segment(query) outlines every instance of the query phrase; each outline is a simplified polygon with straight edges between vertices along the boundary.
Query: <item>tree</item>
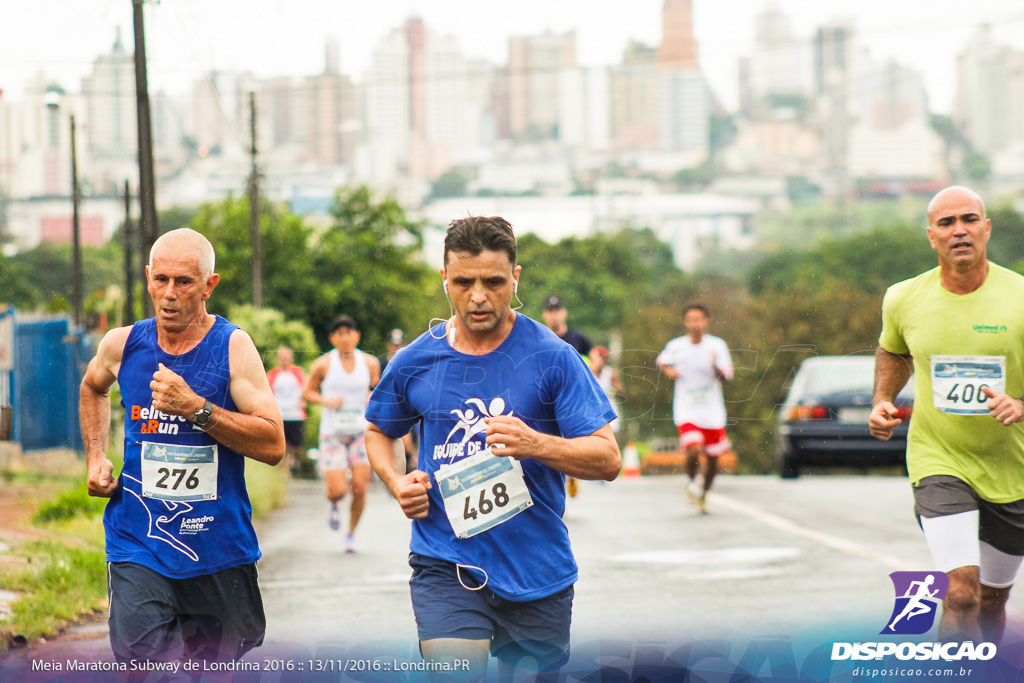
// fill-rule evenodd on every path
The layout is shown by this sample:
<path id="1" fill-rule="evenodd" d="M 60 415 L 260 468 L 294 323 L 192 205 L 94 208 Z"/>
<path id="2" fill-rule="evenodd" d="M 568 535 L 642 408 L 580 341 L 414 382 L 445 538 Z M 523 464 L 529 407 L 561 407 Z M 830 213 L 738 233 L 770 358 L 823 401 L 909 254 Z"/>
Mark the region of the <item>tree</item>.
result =
<path id="1" fill-rule="evenodd" d="M 430 196 L 435 199 L 466 196 L 468 181 L 466 177 L 458 171 L 454 170 L 450 170 L 445 172 L 433 183 Z"/>
<path id="2" fill-rule="evenodd" d="M 64 310 L 60 301 L 68 302 L 72 301 L 72 286 L 71 277 L 72 249 L 70 244 L 56 244 L 44 242 L 33 248 L 11 257 L 10 261 L 21 266 L 19 270 L 25 281 L 10 291 L 20 292 L 20 305 L 32 307 L 52 301 L 58 306 L 55 310 Z M 100 247 L 82 247 L 83 298 L 88 299 L 93 293 L 105 291 L 110 284 L 123 285 L 123 256 L 119 246 L 112 242 Z M 27 294 L 32 289 L 36 294 Z"/>
<path id="3" fill-rule="evenodd" d="M 289 318 L 307 320 L 304 309 L 296 310 L 296 303 L 310 299 L 322 284 L 308 267 L 312 230 L 298 216 L 264 201 L 260 206 L 264 301 L 267 307 L 286 312 Z M 229 197 L 221 202 L 202 205 L 193 219 L 192 227 L 209 238 L 216 252 L 216 270 L 222 277 L 215 295 L 207 302 L 211 311 L 223 314 L 233 305 L 253 303 L 252 257 L 248 199 Z"/>
<path id="4" fill-rule="evenodd" d="M 533 234 L 522 235 L 518 241 L 519 263 L 523 266 L 520 295 L 525 304 L 524 314 L 540 319 L 544 298 L 557 293 L 566 301 L 571 326 L 581 329 L 596 341 L 604 343 L 610 331 L 621 327 L 625 311 L 652 297 L 657 297 L 685 277 L 674 264 L 670 248 L 656 237 L 652 231 L 627 229 L 613 235 L 601 235 L 585 238 L 565 238 L 552 246 Z"/>
<path id="5" fill-rule="evenodd" d="M 895 224 L 890 226 L 877 226 L 869 232 L 845 238 L 824 239 L 815 246 L 808 250 L 789 249 L 766 256 L 748 275 L 748 289 L 755 295 L 786 291 L 795 288 L 805 291 L 818 292 L 829 278 L 845 281 L 865 292 L 882 293 L 889 285 L 918 274 L 936 265 L 936 258 L 929 246 L 923 228 L 905 224 Z"/>
<path id="6" fill-rule="evenodd" d="M 293 350 L 296 364 L 307 368 L 320 353 L 311 328 L 300 320 L 287 320 L 283 312 L 268 308 L 256 308 L 250 304 L 232 306 L 228 312 L 228 319 L 238 325 L 250 335 L 267 368 L 274 367 L 277 349 L 284 346 Z"/>
<path id="7" fill-rule="evenodd" d="M 312 300 L 303 301 L 307 314 L 306 319 L 326 349 L 327 331 L 332 320 L 340 314 L 348 314 L 356 320 L 362 331 L 361 347 L 383 351 L 387 332 L 396 327 L 417 333 L 426 329 L 432 317 L 425 312 L 435 310 L 446 313 L 437 303 L 441 298 L 439 279 L 434 271 L 420 260 L 423 238 L 420 224 L 408 220 L 398 202 L 392 196 L 376 197 L 370 187 L 361 186 L 338 189 L 331 212 L 335 224 L 314 238 L 310 256 L 310 270 L 321 283 Z"/>

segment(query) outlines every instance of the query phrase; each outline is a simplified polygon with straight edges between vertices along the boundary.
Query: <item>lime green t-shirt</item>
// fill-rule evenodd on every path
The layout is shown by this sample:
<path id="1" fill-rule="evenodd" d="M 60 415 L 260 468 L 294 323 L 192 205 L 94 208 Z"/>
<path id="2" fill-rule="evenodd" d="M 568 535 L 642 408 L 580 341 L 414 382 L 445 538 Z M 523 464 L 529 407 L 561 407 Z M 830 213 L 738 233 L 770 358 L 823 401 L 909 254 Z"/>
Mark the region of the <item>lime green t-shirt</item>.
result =
<path id="1" fill-rule="evenodd" d="M 966 481 L 985 500 L 1001 503 L 1024 499 L 1024 422 L 1007 427 L 989 415 L 981 385 L 990 386 L 994 391 L 1016 397 L 1024 396 L 1024 277 L 990 262 L 987 280 L 978 290 L 966 295 L 956 295 L 941 287 L 939 267 L 888 288 L 882 304 L 883 327 L 879 342 L 885 351 L 913 356 L 915 401 L 908 439 L 907 461 L 910 478 L 914 483 L 929 475 L 951 475 Z"/>

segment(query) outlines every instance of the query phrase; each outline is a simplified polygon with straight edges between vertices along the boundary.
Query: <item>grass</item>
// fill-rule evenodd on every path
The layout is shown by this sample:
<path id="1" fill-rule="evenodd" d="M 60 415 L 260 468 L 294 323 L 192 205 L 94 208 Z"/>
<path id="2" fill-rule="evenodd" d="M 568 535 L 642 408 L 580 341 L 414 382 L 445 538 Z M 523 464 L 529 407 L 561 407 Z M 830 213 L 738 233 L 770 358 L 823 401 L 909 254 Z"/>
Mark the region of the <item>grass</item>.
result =
<path id="1" fill-rule="evenodd" d="M 83 471 L 82 476 L 74 477 L 2 472 L 0 480 L 34 486 L 56 486 L 57 493 L 41 503 L 26 501 L 27 505 L 37 505 L 32 520 L 34 525 L 53 534 L 49 539 L 21 544 L 11 552 L 27 560 L 26 564 L 0 569 L 0 587 L 20 594 L 7 620 L 0 620 L 0 654 L 8 648 L 8 634 L 20 634 L 30 641 L 58 632 L 62 627 L 101 606 L 106 598 L 106 570 L 102 513 L 107 500 L 88 497 Z M 253 517 L 258 520 L 286 502 L 287 486 L 283 465 L 274 468 L 246 459 L 246 482 L 253 508 Z M 115 461 L 115 472 L 120 471 L 120 462 Z"/>
<path id="2" fill-rule="evenodd" d="M 106 575 L 104 552 L 96 548 L 73 548 L 57 540 L 51 539 L 26 543 L 18 548 L 18 553 L 28 559 L 28 566 L 20 569 L 9 569 L 0 574 L 0 583 L 6 588 L 22 595 L 12 606 L 12 613 L 7 623 L 10 630 L 23 636 L 30 641 L 57 631 L 65 624 L 99 607 L 106 596 Z"/>

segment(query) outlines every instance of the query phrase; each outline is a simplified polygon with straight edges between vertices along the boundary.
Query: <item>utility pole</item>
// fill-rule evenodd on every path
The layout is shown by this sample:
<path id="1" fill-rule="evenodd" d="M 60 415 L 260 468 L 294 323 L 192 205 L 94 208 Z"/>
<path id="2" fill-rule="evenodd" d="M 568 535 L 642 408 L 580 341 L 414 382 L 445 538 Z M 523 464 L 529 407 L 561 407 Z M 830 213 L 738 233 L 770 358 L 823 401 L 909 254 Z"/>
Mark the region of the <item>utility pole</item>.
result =
<path id="1" fill-rule="evenodd" d="M 133 246 L 134 238 L 131 217 L 131 197 L 129 180 L 126 179 L 124 185 L 125 215 L 123 232 L 124 248 L 124 268 L 126 297 L 125 304 L 124 325 L 130 324 L 135 321 L 134 297 Z"/>
<path id="2" fill-rule="evenodd" d="M 72 296 L 73 318 L 76 329 L 80 329 L 83 321 L 83 297 L 81 243 L 79 206 L 80 202 L 80 192 L 77 167 L 76 128 L 75 116 L 71 114 L 70 119 L 71 164 L 73 217 L 72 227 L 73 261 Z"/>
<path id="3" fill-rule="evenodd" d="M 141 252 L 143 273 L 151 248 L 159 233 L 155 203 L 155 187 L 150 108 L 149 103 L 143 15 L 143 0 L 132 0 L 135 38 L 135 53 L 134 58 L 138 124 L 141 218 L 140 222 Z M 147 317 L 155 314 L 154 306 L 149 297 L 144 297 L 145 307 Z"/>
<path id="4" fill-rule="evenodd" d="M 259 173 L 257 161 L 257 123 L 255 97 L 255 92 L 249 92 L 250 108 L 251 156 L 251 170 L 248 189 L 250 208 L 250 232 L 252 251 L 253 305 L 258 308 L 262 307 L 263 296 L 262 287 L 262 261 L 259 204 Z"/>

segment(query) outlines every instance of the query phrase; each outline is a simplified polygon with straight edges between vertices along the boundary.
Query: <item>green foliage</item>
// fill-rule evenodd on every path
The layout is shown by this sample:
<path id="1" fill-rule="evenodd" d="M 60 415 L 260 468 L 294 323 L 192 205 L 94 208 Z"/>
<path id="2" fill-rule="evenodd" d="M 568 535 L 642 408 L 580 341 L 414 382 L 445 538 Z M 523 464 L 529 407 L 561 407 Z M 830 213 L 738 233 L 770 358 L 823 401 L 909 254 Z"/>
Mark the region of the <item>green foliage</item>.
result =
<path id="1" fill-rule="evenodd" d="M 27 310 L 32 310 L 40 306 L 44 300 L 42 294 L 29 280 L 29 269 L 28 265 L 16 259 L 0 254 L 0 297 L 0 301 Z"/>
<path id="2" fill-rule="evenodd" d="M 519 292 L 524 304 L 523 312 L 530 317 L 541 319 L 544 298 L 557 293 L 566 301 L 569 324 L 584 331 L 595 343 L 606 343 L 609 332 L 621 327 L 625 312 L 636 308 L 642 301 L 659 296 L 687 279 L 674 265 L 670 248 L 655 237 L 651 230 L 624 230 L 614 235 L 603 235 L 585 238 L 566 238 L 552 246 L 531 233 L 518 238 L 518 261 L 523 267 Z"/>
<path id="3" fill-rule="evenodd" d="M 305 318 L 324 347 L 328 348 L 327 333 L 331 321 L 340 314 L 348 314 L 356 320 L 362 331 L 361 348 L 383 352 L 387 332 L 396 327 L 417 333 L 427 327 L 432 309 L 441 293 L 436 272 L 418 259 L 423 240 L 420 224 L 407 220 L 403 209 L 392 196 L 377 197 L 367 186 L 339 189 L 331 212 L 335 224 L 317 236 L 308 255 L 310 268 L 319 283 L 308 299 L 297 301 L 305 310 Z"/>
<path id="4" fill-rule="evenodd" d="M 961 166 L 963 174 L 974 183 L 982 183 L 988 180 L 991 174 L 991 164 L 987 157 L 977 151 L 971 150 L 964 154 Z"/>
<path id="5" fill-rule="evenodd" d="M 70 244 L 44 243 L 9 258 L 0 257 L 0 291 L 6 302 L 28 309 L 34 309 L 42 305 L 53 311 L 71 311 L 70 302 L 72 298 L 72 280 L 71 276 L 72 248 Z M 82 247 L 83 291 L 86 298 L 96 291 L 103 292 L 110 284 L 123 284 L 123 254 L 120 247 L 112 241 L 101 247 Z"/>
<path id="6" fill-rule="evenodd" d="M 73 519 L 80 516 L 92 518 L 102 515 L 107 499 L 90 497 L 84 481 L 72 489 L 59 494 L 56 499 L 43 503 L 38 509 L 33 517 L 33 522 L 37 524 Z"/>
<path id="7" fill-rule="evenodd" d="M 1024 215 L 1017 211 L 1009 203 L 1000 203 L 987 209 L 987 217 L 991 220 L 992 230 L 987 249 L 988 258 L 997 263 L 1009 267 L 1024 259 Z"/>
<path id="8" fill-rule="evenodd" d="M 712 183 L 715 178 L 715 170 L 709 162 L 705 162 L 695 167 L 681 169 L 673 175 L 672 181 L 679 191 L 700 191 L 706 188 Z"/>
<path id="9" fill-rule="evenodd" d="M 935 266 L 936 258 L 929 246 L 923 229 L 909 225 L 897 225 L 892 227 L 878 226 L 869 232 L 848 237 L 823 239 L 816 246 L 804 251 L 788 250 L 769 255 L 751 271 L 748 277 L 748 286 L 752 294 L 789 291 L 818 292 L 830 278 L 846 281 L 864 291 L 872 293 L 882 293 L 891 284 L 906 279 Z"/>
<path id="10" fill-rule="evenodd" d="M 264 306 L 285 312 L 292 318 L 303 318 L 293 312 L 294 302 L 305 300 L 318 285 L 315 274 L 307 267 L 312 230 L 296 216 L 263 202 L 260 220 Z M 209 238 L 216 251 L 216 270 L 221 276 L 220 283 L 208 303 L 209 311 L 225 315 L 233 305 L 253 303 L 252 254 L 249 203 L 246 198 L 229 197 L 220 203 L 203 205 L 194 217 L 192 227 Z"/>
<path id="11" fill-rule="evenodd" d="M 355 317 L 363 331 L 362 347 L 383 350 L 386 333 L 395 326 L 408 330 L 424 330 L 427 322 L 420 313 L 438 288 L 429 268 L 417 260 L 422 240 L 419 225 L 407 221 L 399 204 L 392 197 L 376 198 L 367 187 L 339 189 L 332 211 L 334 225 L 317 232 L 298 217 L 265 204 L 261 208 L 261 229 L 263 260 L 264 306 L 281 311 L 287 319 L 298 320 L 311 327 L 322 348 L 327 348 L 327 330 L 331 321 L 343 312 Z M 209 303 L 210 311 L 225 314 L 233 306 L 252 302 L 251 250 L 249 232 L 249 209 L 247 200 L 230 198 L 221 203 L 202 206 L 192 226 L 209 237 L 217 252 L 217 268 L 222 281 Z M 296 351 L 312 351 L 306 338 L 296 339 Z"/>
<path id="12" fill-rule="evenodd" d="M 467 191 L 468 179 L 461 172 L 454 170 L 450 170 L 443 173 L 432 185 L 430 196 L 435 199 L 467 196 Z"/>
<path id="13" fill-rule="evenodd" d="M 287 485 L 285 477 L 285 468 L 289 467 L 285 461 L 273 467 L 246 458 L 245 465 L 245 474 L 246 486 L 252 507 L 254 519 L 261 519 L 275 509 L 285 504 L 287 497 Z"/>
<path id="14" fill-rule="evenodd" d="M 268 308 L 258 309 L 248 304 L 231 306 L 227 318 L 238 325 L 250 335 L 267 368 L 273 367 L 276 361 L 276 352 L 279 347 L 285 346 L 293 350 L 297 364 L 308 367 L 309 363 L 319 355 L 312 329 L 302 321 L 294 320 L 287 320 L 282 312 Z"/>
<path id="15" fill-rule="evenodd" d="M 71 548 L 55 540 L 31 542 L 19 548 L 18 552 L 28 557 L 29 565 L 28 569 L 12 568 L 0 570 L 0 585 L 21 595 L 12 605 L 11 616 L 4 623 L 11 625 L 16 632 L 31 640 L 56 632 L 61 626 L 85 612 L 96 608 L 106 596 L 106 565 L 103 551 L 98 549 Z"/>

